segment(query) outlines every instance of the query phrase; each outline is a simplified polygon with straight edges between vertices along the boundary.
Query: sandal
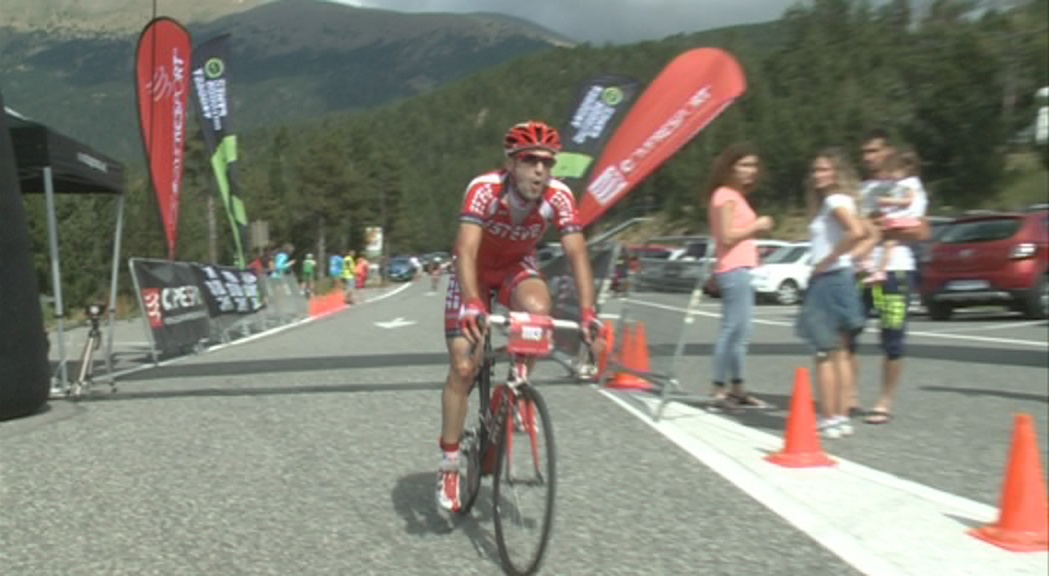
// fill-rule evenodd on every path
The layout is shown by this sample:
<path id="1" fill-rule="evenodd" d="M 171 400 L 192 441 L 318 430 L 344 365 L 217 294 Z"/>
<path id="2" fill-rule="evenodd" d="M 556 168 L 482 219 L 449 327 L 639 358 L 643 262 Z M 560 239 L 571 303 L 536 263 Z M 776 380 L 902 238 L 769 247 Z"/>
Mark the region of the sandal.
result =
<path id="1" fill-rule="evenodd" d="M 892 420 L 892 415 L 890 412 L 880 409 L 874 409 L 869 411 L 864 419 L 864 423 L 875 425 L 887 424 Z"/>
<path id="2" fill-rule="evenodd" d="M 710 395 L 711 399 L 717 402 L 724 402 L 728 397 L 725 384 L 714 383 Z"/>
<path id="3" fill-rule="evenodd" d="M 758 408 L 767 408 L 769 405 L 748 392 L 739 393 L 731 392 L 726 397 L 739 407 Z"/>

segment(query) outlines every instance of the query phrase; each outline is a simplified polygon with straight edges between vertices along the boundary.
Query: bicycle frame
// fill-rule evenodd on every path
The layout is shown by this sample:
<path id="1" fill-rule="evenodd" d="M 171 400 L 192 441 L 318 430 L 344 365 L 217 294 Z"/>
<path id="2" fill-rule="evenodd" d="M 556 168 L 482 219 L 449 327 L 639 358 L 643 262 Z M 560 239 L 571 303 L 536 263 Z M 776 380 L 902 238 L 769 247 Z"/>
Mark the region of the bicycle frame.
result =
<path id="1" fill-rule="evenodd" d="M 491 343 L 491 330 L 487 330 L 485 336 L 484 351 L 481 368 L 478 375 L 479 395 L 479 437 L 478 452 L 482 463 L 495 456 L 489 452 L 500 445 L 501 435 L 506 433 L 506 417 L 512 414 L 513 407 L 518 398 L 520 388 L 530 386 L 528 365 L 530 361 L 538 359 L 541 354 L 527 355 L 509 353 L 510 375 L 506 384 L 507 393 L 502 395 L 497 405 L 493 406 L 491 401 L 492 393 L 491 379 L 493 375 L 495 360 L 506 349 L 493 350 Z M 571 321 L 550 319 L 549 324 L 550 329 L 571 330 L 580 330 L 579 324 Z M 510 316 L 492 315 L 487 317 L 487 322 L 491 325 L 510 326 L 515 317 L 513 312 Z M 533 456 L 538 465 L 538 449 L 533 438 L 532 446 Z M 512 436 L 509 436 L 506 447 L 508 455 L 512 448 Z M 533 429 L 529 434 L 536 434 Z"/>
<path id="2" fill-rule="evenodd" d="M 521 387 L 530 385 L 528 378 L 528 357 L 510 355 L 511 375 L 505 386 L 506 393 L 501 395 L 499 402 L 493 406 L 491 399 L 491 374 L 494 369 L 495 358 L 501 353 L 495 349 L 486 352 L 482 370 L 488 372 L 488 377 L 482 380 L 482 387 L 480 391 L 481 403 L 479 418 L 481 433 L 479 451 L 481 463 L 495 456 L 492 452 L 501 444 L 502 435 L 506 433 L 507 420 L 512 414 L 514 402 L 518 400 L 518 392 Z M 506 447 L 508 455 L 512 449 L 512 436 L 508 436 Z M 537 449 L 533 441 L 532 449 L 538 459 Z M 488 342 L 487 346 L 490 350 L 490 337 L 485 337 Z"/>
<path id="3" fill-rule="evenodd" d="M 493 476 L 493 514 L 495 522 L 496 541 L 504 570 L 509 574 L 532 574 L 537 568 L 549 539 L 556 491 L 556 451 L 549 411 L 543 397 L 530 383 L 530 365 L 533 360 L 553 353 L 554 330 L 580 330 L 580 325 L 575 322 L 554 319 L 549 316 L 510 312 L 508 316 L 484 316 L 478 320 L 485 327 L 496 325 L 508 327 L 508 344 L 497 350 L 493 350 L 491 330 L 485 330 L 482 354 L 482 363 L 475 380 L 479 396 L 478 423 L 473 429 L 464 431 L 464 438 L 468 438 L 467 494 L 458 513 L 467 515 L 477 499 L 483 476 Z M 510 525 L 515 514 L 517 493 L 516 485 L 546 488 L 545 506 L 539 521 L 538 544 L 533 555 L 524 561 L 525 569 L 512 555 L 504 537 L 504 522 Z M 517 478 L 517 468 L 529 469 L 527 463 L 514 464 L 512 456 L 515 434 L 526 433 L 535 474 Z M 493 388 L 492 380 L 496 358 L 503 353 L 508 353 L 510 370 L 506 385 Z M 506 509 L 500 506 L 504 492 L 512 500 Z M 539 446 L 540 434 L 544 443 L 543 448 Z"/>

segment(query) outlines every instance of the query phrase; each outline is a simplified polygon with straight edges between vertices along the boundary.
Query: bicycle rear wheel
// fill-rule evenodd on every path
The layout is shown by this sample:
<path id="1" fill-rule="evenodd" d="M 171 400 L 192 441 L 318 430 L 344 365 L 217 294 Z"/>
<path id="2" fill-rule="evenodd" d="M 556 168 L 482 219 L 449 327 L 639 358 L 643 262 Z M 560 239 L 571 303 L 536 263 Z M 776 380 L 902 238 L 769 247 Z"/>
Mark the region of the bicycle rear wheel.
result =
<path id="1" fill-rule="evenodd" d="M 541 395 L 532 387 L 525 385 L 519 388 L 516 398 L 509 404 L 504 404 L 500 410 L 509 410 L 499 437 L 497 459 L 493 482 L 495 535 L 502 565 L 507 574 L 526 575 L 535 573 L 541 562 L 551 533 L 556 487 L 556 477 L 554 436 L 548 409 Z"/>

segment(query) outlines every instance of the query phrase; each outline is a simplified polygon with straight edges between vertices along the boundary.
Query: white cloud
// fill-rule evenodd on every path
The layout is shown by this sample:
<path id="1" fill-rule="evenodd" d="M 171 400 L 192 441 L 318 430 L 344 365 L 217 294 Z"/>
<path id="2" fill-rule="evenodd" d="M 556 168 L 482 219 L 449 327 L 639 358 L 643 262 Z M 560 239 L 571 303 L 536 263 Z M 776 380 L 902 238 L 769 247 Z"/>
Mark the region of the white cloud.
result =
<path id="1" fill-rule="evenodd" d="M 779 18 L 796 0 L 498 0 L 334 0 L 344 4 L 409 12 L 495 12 L 527 19 L 577 41 L 606 42 L 632 42 L 649 39 L 656 39 L 682 32 L 686 33 L 737 24 L 773 20 Z"/>

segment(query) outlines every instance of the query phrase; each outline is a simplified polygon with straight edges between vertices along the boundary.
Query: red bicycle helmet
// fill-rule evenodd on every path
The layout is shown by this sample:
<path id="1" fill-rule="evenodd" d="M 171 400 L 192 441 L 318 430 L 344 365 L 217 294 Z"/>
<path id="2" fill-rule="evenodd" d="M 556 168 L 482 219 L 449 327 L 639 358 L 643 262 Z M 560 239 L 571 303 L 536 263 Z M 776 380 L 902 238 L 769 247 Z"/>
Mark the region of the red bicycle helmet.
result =
<path id="1" fill-rule="evenodd" d="M 540 121 L 529 121 L 514 125 L 509 129 L 504 138 L 504 147 L 507 156 L 511 156 L 523 150 L 532 149 L 544 149 L 557 154 L 561 149 L 561 143 L 559 134 L 557 130 Z"/>

